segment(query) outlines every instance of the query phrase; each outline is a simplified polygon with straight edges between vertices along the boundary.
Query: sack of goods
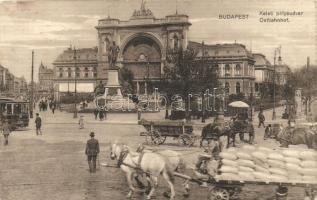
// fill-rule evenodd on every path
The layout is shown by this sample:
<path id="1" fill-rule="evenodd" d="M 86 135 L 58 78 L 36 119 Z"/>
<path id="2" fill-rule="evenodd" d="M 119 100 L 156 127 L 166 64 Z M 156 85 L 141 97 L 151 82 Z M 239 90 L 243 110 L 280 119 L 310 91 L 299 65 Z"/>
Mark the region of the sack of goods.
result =
<path id="1" fill-rule="evenodd" d="M 215 178 L 219 180 L 260 181 L 301 183 L 317 183 L 317 152 L 313 150 L 301 149 L 270 149 L 263 147 L 258 147 L 246 145 L 241 148 L 229 148 L 220 153 L 221 161 L 221 166 L 219 170 L 219 173 Z"/>

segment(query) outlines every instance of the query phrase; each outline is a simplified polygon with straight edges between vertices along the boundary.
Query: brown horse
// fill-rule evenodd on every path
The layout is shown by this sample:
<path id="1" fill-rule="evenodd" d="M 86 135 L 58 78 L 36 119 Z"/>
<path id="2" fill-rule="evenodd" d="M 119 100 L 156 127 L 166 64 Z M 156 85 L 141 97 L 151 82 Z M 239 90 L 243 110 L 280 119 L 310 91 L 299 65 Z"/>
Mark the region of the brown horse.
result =
<path id="1" fill-rule="evenodd" d="M 297 128 L 287 127 L 283 129 L 282 129 L 278 135 L 277 134 L 277 139 L 280 143 L 282 147 L 288 147 L 288 145 L 294 145 L 303 144 L 307 145 L 308 148 L 313 149 L 317 149 L 317 133 L 314 131 L 308 128 Z"/>
<path id="2" fill-rule="evenodd" d="M 236 134 L 239 134 L 240 138 L 241 139 L 239 140 L 244 142 L 244 133 L 249 133 L 249 143 L 253 143 L 254 137 L 254 129 L 252 123 L 245 122 L 239 121 L 229 121 L 231 122 L 227 122 L 224 124 L 216 124 L 214 123 L 208 124 L 203 128 L 201 136 L 200 147 L 204 147 L 203 146 L 204 141 L 206 141 L 208 146 L 209 146 L 210 142 L 214 140 L 219 141 L 220 136 L 227 136 L 227 147 L 228 149 L 232 143 L 232 146 L 235 146 L 235 142 Z"/>

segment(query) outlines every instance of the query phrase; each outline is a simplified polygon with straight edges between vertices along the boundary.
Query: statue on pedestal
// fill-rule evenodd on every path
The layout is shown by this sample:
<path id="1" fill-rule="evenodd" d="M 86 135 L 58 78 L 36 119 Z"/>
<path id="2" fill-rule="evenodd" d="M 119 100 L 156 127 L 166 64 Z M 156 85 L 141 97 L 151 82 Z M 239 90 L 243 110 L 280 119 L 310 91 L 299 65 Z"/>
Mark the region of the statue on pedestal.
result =
<path id="1" fill-rule="evenodd" d="M 116 45 L 115 41 L 113 41 L 112 45 L 109 47 L 108 52 L 108 57 L 109 67 L 110 69 L 114 69 L 115 67 L 116 61 L 117 63 L 118 54 L 120 50 L 119 46 Z"/>

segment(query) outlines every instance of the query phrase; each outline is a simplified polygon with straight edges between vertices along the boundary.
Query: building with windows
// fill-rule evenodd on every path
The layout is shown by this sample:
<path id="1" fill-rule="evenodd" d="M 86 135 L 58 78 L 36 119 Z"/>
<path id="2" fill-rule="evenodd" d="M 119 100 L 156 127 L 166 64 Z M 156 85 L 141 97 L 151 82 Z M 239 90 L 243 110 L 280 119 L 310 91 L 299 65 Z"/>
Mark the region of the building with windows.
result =
<path id="1" fill-rule="evenodd" d="M 266 58 L 265 55 L 258 53 L 254 53 L 253 55 L 255 62 L 254 66 L 255 72 L 255 90 L 254 90 L 256 94 L 259 94 L 263 92 L 268 90 L 270 84 L 273 84 L 274 67 L 271 64 Z"/>
<path id="2" fill-rule="evenodd" d="M 246 95 L 250 95 L 254 87 L 255 74 L 254 67 L 255 62 L 252 54 L 248 51 L 244 45 L 236 43 L 231 44 L 224 44 L 208 45 L 204 45 L 205 52 L 204 55 L 207 65 L 218 66 L 218 74 L 219 80 L 224 88 L 226 89 L 227 94 L 234 94 L 243 93 Z M 197 56 L 200 60 L 202 56 L 202 44 L 200 43 L 189 41 L 189 48 L 193 48 L 198 53 Z"/>
<path id="3" fill-rule="evenodd" d="M 78 83 L 78 90 L 83 91 L 92 91 L 95 86 L 96 82 L 102 81 L 107 84 L 108 78 L 110 53 L 113 46 L 117 46 L 119 50 L 116 56 L 116 65 L 120 68 L 124 67 L 131 71 L 134 77 L 133 81 L 136 94 L 152 93 L 155 83 L 161 80 L 164 75 L 164 67 L 168 64 L 166 60 L 170 51 L 174 49 L 180 48 L 184 49 L 188 47 L 195 49 L 198 53 L 198 60 L 202 55 L 201 44 L 196 42 L 189 41 L 188 31 L 191 24 L 187 15 L 175 13 L 159 19 L 155 17 L 151 10 L 147 9 L 143 1 L 140 9 L 133 12 L 131 17 L 127 20 L 123 20 L 107 17 L 98 21 L 97 29 L 98 43 L 96 48 L 78 49 L 77 52 L 78 57 L 74 59 L 74 49 L 67 49 L 58 57 L 54 63 L 54 90 L 56 95 L 60 92 L 74 91 L 75 69 L 79 69 L 76 76 Z M 219 79 L 228 94 L 234 94 L 243 93 L 249 96 L 254 89 L 255 72 L 254 65 L 255 61 L 252 54 L 241 44 L 234 43 L 232 44 L 226 44 L 206 45 L 204 56 L 208 65 L 216 64 L 218 68 Z"/>
<path id="4" fill-rule="evenodd" d="M 13 89 L 15 95 L 25 95 L 27 92 L 27 83 L 24 77 L 15 77 L 14 75 L 13 80 L 14 80 Z"/>
<path id="5" fill-rule="evenodd" d="M 42 61 L 39 67 L 38 80 L 39 78 L 39 85 L 38 92 L 41 93 L 47 94 L 52 92 L 53 90 L 53 84 L 54 74 L 54 70 L 43 65 Z"/>
<path id="6" fill-rule="evenodd" d="M 286 84 L 290 77 L 292 72 L 288 65 L 284 64 L 282 61 L 281 55 L 280 57 L 279 55 L 277 65 L 275 65 L 275 83 L 278 85 L 282 86 Z"/>
<path id="7" fill-rule="evenodd" d="M 27 83 L 24 77 L 17 77 L 12 74 L 7 68 L 1 65 L 0 66 L 0 89 L 1 95 L 13 97 L 17 97 L 23 95 L 21 96 L 26 96 L 27 92 Z"/>
<path id="8" fill-rule="evenodd" d="M 109 47 L 114 44 L 118 46 L 120 50 L 118 53 L 117 63 L 118 67 L 125 67 L 133 73 L 136 93 L 141 94 L 153 91 L 153 82 L 159 81 L 163 73 L 168 49 L 172 49 L 180 47 L 186 48 L 188 43 L 188 34 L 190 23 L 187 15 L 180 14 L 176 13 L 172 15 L 168 15 L 159 19 L 155 17 L 151 10 L 147 9 L 145 6 L 145 2 L 142 2 L 140 9 L 133 12 L 131 17 L 127 20 L 116 19 L 108 17 L 104 19 L 100 19 L 96 28 L 98 32 L 98 80 L 103 80 L 107 81 L 109 68 L 108 61 L 108 55 Z"/>
<path id="9" fill-rule="evenodd" d="M 75 92 L 75 81 L 76 83 L 76 91 L 80 93 L 81 92 L 87 93 L 88 92 L 93 92 L 96 85 L 97 77 L 97 69 L 98 65 L 97 56 L 98 50 L 95 46 L 95 48 L 88 48 L 76 49 L 69 48 L 59 55 L 53 63 L 54 67 L 54 81 L 53 85 L 54 91 L 54 97 L 58 100 L 61 93 L 70 92 Z"/>

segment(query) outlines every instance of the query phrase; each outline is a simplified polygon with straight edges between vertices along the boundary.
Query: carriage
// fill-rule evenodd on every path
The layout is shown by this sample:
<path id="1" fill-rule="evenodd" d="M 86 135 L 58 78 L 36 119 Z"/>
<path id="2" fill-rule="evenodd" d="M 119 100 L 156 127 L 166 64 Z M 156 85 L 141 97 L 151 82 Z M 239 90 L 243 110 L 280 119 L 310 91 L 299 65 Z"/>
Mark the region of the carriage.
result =
<path id="1" fill-rule="evenodd" d="M 150 121 L 143 119 L 139 121 L 139 125 L 143 125 L 146 130 L 145 132 L 141 132 L 140 134 L 141 136 L 145 136 L 146 143 L 149 144 L 159 145 L 163 144 L 166 140 L 167 137 L 170 137 L 176 140 L 178 140 L 178 143 L 188 147 L 192 146 L 195 142 L 197 138 L 193 133 L 193 124 L 182 121 L 171 121 L 167 120 L 161 121 Z"/>

